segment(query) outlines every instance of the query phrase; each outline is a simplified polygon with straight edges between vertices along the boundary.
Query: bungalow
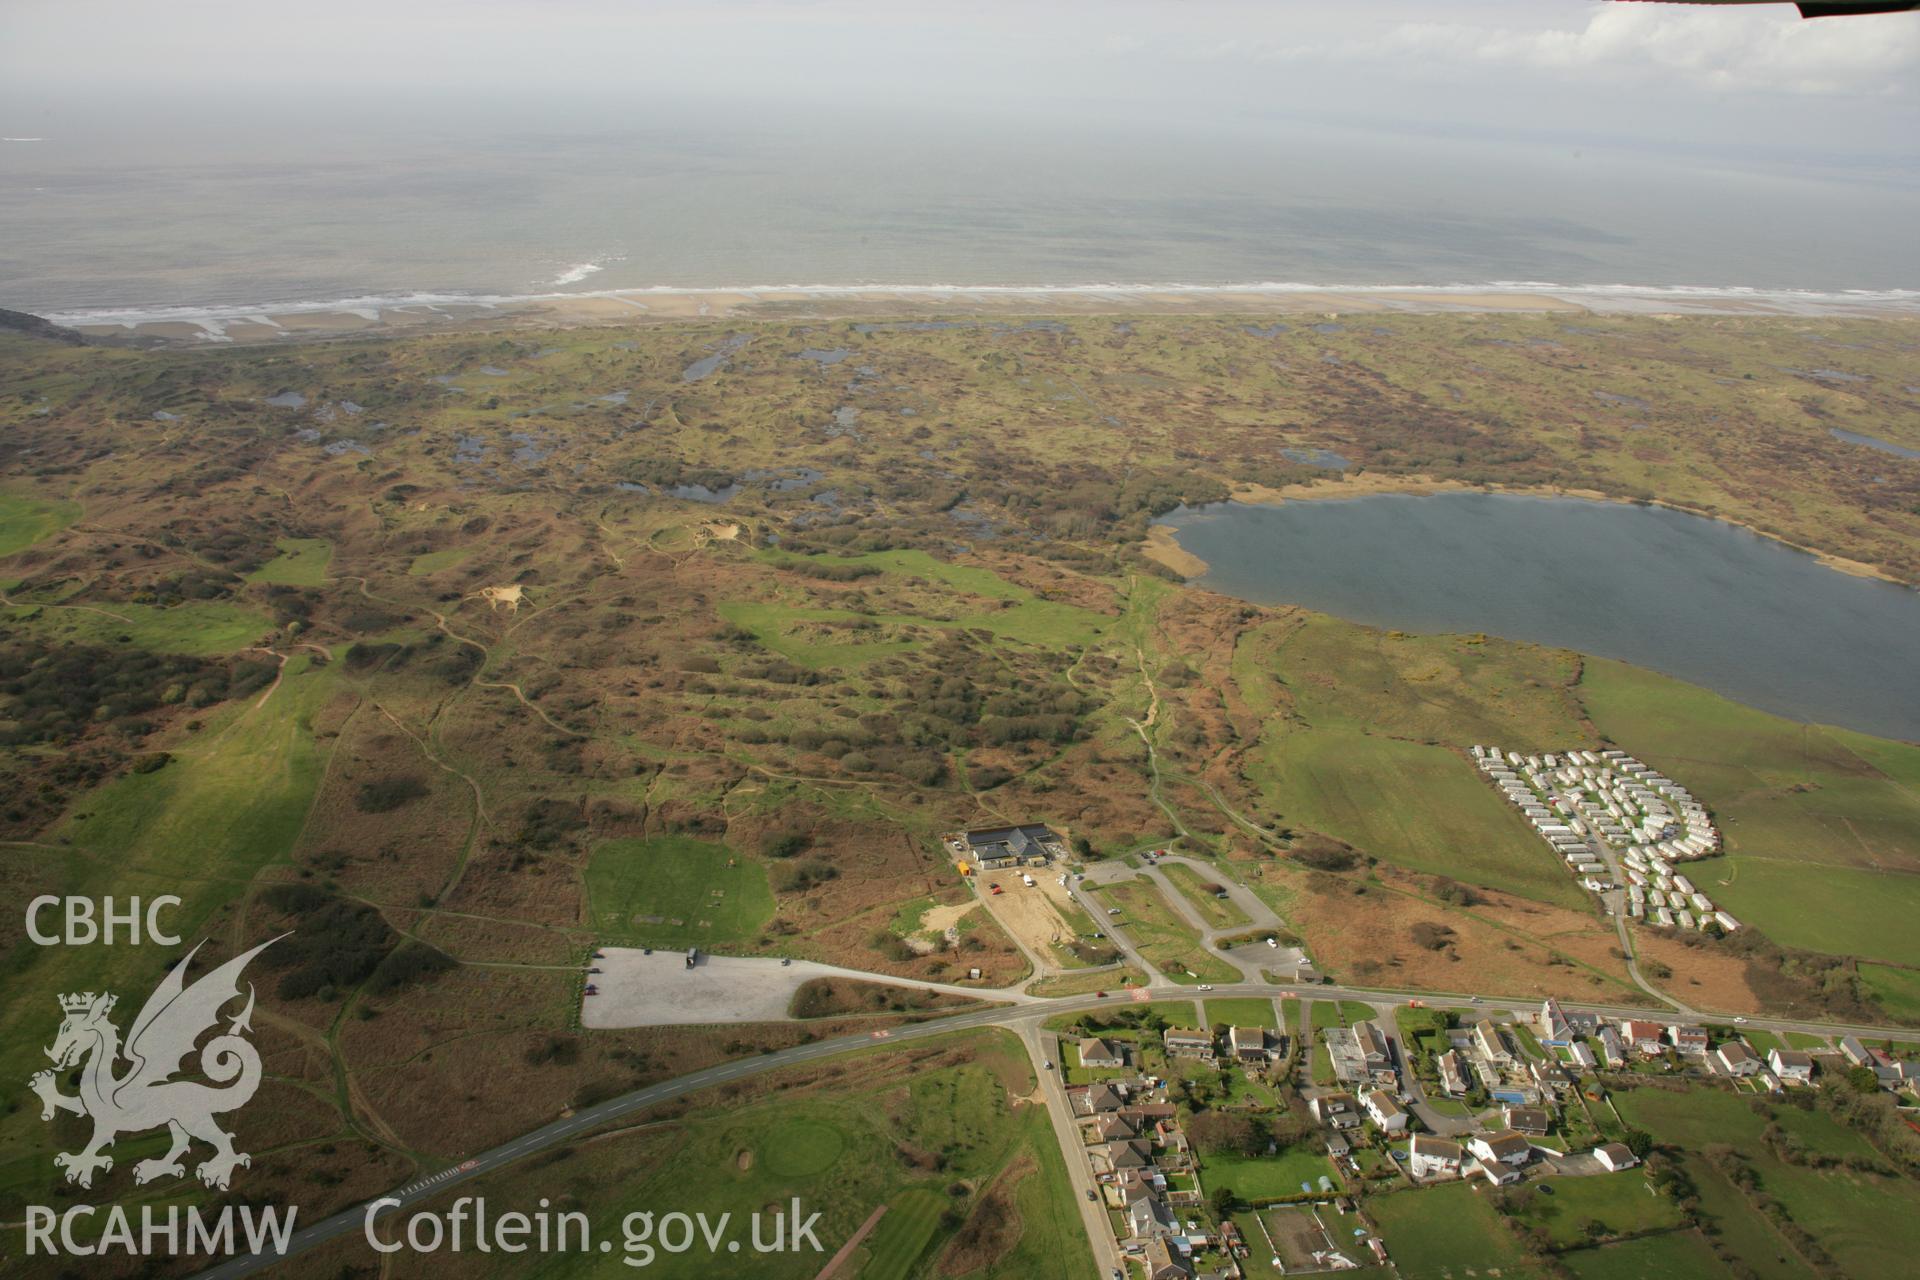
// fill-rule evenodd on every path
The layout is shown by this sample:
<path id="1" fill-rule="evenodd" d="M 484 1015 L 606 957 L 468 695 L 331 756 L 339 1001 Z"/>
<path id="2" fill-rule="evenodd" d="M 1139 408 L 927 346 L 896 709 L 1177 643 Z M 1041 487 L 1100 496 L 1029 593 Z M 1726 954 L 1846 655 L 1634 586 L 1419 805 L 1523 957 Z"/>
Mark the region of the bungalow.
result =
<path id="1" fill-rule="evenodd" d="M 1498 1164 L 1516 1168 L 1524 1166 L 1532 1158 L 1532 1145 L 1525 1135 L 1511 1129 L 1491 1135 L 1476 1135 L 1468 1143 L 1473 1154 L 1485 1164 Z"/>
<path id="2" fill-rule="evenodd" d="M 1448 1095 L 1458 1096 L 1467 1093 L 1472 1089 L 1472 1079 L 1466 1058 L 1456 1048 L 1436 1056 L 1435 1063 L 1443 1089 Z"/>
<path id="3" fill-rule="evenodd" d="M 1813 1074 L 1813 1060 L 1810 1054 L 1799 1050 L 1775 1048 L 1769 1052 L 1768 1061 L 1772 1070 L 1785 1083 L 1808 1083 Z"/>
<path id="4" fill-rule="evenodd" d="M 1409 1114 L 1390 1094 L 1380 1088 L 1366 1094 L 1365 1101 L 1366 1112 L 1382 1130 L 1391 1133 L 1405 1130 L 1409 1122 Z"/>
<path id="5" fill-rule="evenodd" d="M 1140 1132 L 1131 1121 L 1117 1113 L 1107 1113 L 1096 1117 L 1086 1128 L 1089 1143 L 1106 1143 L 1131 1140 L 1140 1137 Z"/>
<path id="6" fill-rule="evenodd" d="M 1215 1057 L 1213 1036 L 1207 1031 L 1181 1028 L 1168 1028 L 1163 1035 L 1163 1043 L 1166 1050 L 1172 1057 L 1200 1059 L 1212 1063 Z"/>
<path id="7" fill-rule="evenodd" d="M 1761 1069 L 1761 1060 L 1752 1053 L 1744 1043 L 1731 1040 L 1714 1050 L 1712 1056 L 1713 1063 L 1727 1075 L 1741 1077 L 1753 1075 Z"/>
<path id="8" fill-rule="evenodd" d="M 1125 1050 L 1117 1044 L 1101 1038 L 1089 1038 L 1080 1040 L 1078 1051 L 1081 1065 L 1086 1068 L 1117 1069 L 1125 1067 Z"/>
<path id="9" fill-rule="evenodd" d="M 1509 1105 L 1503 1108 L 1503 1118 L 1509 1130 L 1533 1136 L 1543 1136 L 1548 1132 L 1551 1122 L 1551 1114 L 1546 1108 L 1520 1105 Z"/>
<path id="10" fill-rule="evenodd" d="M 1351 1093 L 1339 1092 L 1318 1096 L 1310 1101 L 1309 1110 L 1319 1123 L 1337 1129 L 1357 1127 L 1361 1122 L 1357 1101 Z"/>
<path id="11" fill-rule="evenodd" d="M 1095 1115 L 1120 1110 L 1126 1103 L 1126 1093 L 1112 1083 L 1098 1082 L 1082 1090 L 1075 1091 L 1072 1095 L 1075 1110 L 1081 1115 Z"/>
<path id="12" fill-rule="evenodd" d="M 1328 1156 L 1336 1158 L 1343 1158 L 1349 1155 L 1351 1151 L 1351 1145 L 1343 1135 L 1336 1132 L 1328 1135 L 1325 1145 Z"/>
<path id="13" fill-rule="evenodd" d="M 1143 1256 L 1146 1280 L 1189 1280 L 1191 1273 L 1185 1260 L 1173 1251 L 1166 1239 L 1156 1237 L 1147 1243 Z"/>
<path id="14" fill-rule="evenodd" d="M 1668 1028 L 1669 1036 L 1673 1045 L 1677 1051 L 1684 1055 L 1702 1058 L 1708 1051 L 1710 1039 L 1705 1029 L 1696 1025 L 1683 1025 L 1675 1024 Z"/>
<path id="15" fill-rule="evenodd" d="M 1484 1019 L 1475 1024 L 1473 1031 L 1473 1045 L 1477 1052 L 1489 1062 L 1499 1065 L 1512 1063 L 1512 1056 L 1508 1049 L 1502 1032 L 1498 1024 L 1489 1019 Z"/>
<path id="16" fill-rule="evenodd" d="M 1227 1039 L 1229 1051 L 1232 1057 L 1243 1063 L 1269 1063 L 1276 1054 L 1275 1049 L 1269 1045 L 1269 1034 L 1264 1028 L 1235 1026 L 1229 1028 Z"/>
<path id="17" fill-rule="evenodd" d="M 1620 1033 L 1623 1040 L 1637 1052 L 1645 1056 L 1658 1056 L 1665 1051 L 1665 1029 L 1661 1024 L 1640 1020 L 1625 1020 L 1620 1025 Z"/>
<path id="18" fill-rule="evenodd" d="M 1614 1142 L 1604 1144 L 1594 1149 L 1591 1155 L 1605 1168 L 1610 1171 L 1618 1171 L 1638 1165 L 1638 1160 L 1624 1144 Z"/>
<path id="19" fill-rule="evenodd" d="M 1154 1166 L 1151 1144 L 1142 1138 L 1108 1143 L 1103 1150 L 1095 1154 L 1102 1157 L 1110 1171 L 1118 1171 L 1126 1169 L 1144 1169 Z"/>
<path id="20" fill-rule="evenodd" d="M 1417 1133 L 1411 1138 L 1409 1146 L 1408 1171 L 1411 1177 L 1417 1181 L 1433 1178 L 1459 1176 L 1464 1162 L 1464 1151 L 1458 1143 Z"/>
<path id="21" fill-rule="evenodd" d="M 1127 1208 L 1126 1219 L 1132 1236 L 1147 1238 L 1164 1238 L 1178 1229 L 1178 1223 L 1171 1211 L 1157 1196 L 1143 1195 L 1130 1202 Z"/>
<path id="22" fill-rule="evenodd" d="M 1567 1046 L 1568 1053 L 1572 1061 L 1581 1068 L 1587 1070 L 1591 1070 L 1598 1066 L 1598 1060 L 1591 1047 L 1582 1040 L 1576 1040 Z"/>
<path id="23" fill-rule="evenodd" d="M 1840 1051 L 1851 1066 L 1875 1066 L 1872 1054 L 1856 1036 L 1848 1035 L 1840 1040 Z"/>
<path id="24" fill-rule="evenodd" d="M 1626 1049 L 1618 1031 L 1613 1025 L 1603 1025 L 1597 1035 L 1601 1048 L 1601 1053 L 1606 1065 L 1611 1068 L 1622 1066 L 1626 1060 Z"/>

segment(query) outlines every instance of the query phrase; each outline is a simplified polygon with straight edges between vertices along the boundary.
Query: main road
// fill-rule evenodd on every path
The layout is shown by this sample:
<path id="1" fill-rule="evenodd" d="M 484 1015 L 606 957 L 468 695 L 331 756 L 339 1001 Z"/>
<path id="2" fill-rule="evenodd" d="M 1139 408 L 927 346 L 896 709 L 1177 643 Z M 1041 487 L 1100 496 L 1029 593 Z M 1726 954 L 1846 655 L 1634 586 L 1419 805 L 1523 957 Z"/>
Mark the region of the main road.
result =
<path id="1" fill-rule="evenodd" d="M 572 1113 L 506 1143 L 388 1193 L 375 1215 L 372 1200 L 299 1229 L 290 1236 L 286 1252 L 242 1255 L 200 1273 L 199 1280 L 228 1280 L 251 1275 L 288 1258 L 366 1229 L 375 1218 L 413 1208 L 456 1187 L 627 1116 L 700 1091 L 789 1066 L 860 1050 L 889 1047 L 977 1027 L 1008 1026 L 1032 1051 L 1038 1046 L 1038 1023 L 1052 1015 L 1125 1005 L 1114 997 L 1080 996 L 1047 1001 L 1042 1005 L 999 1006 L 884 1031 L 839 1037 L 732 1061 L 642 1088 Z M 1429 1004 L 1466 1004 L 1476 997 L 1424 991 L 1385 991 L 1333 985 L 1302 987 L 1297 994 L 1313 1000 L 1357 1000 L 1384 1007 L 1419 1001 Z M 1850 1034 L 1872 1038 L 1920 1042 L 1920 1029 L 1815 1023 L 1756 1017 L 1745 1021 L 1748 1028 L 1829 1036 Z M 1563 1007 L 1615 1017 L 1669 1019 L 1673 1011 L 1564 1001 Z M 1215 986 L 1210 997 L 1273 997 L 1282 991 L 1271 983 L 1245 982 Z M 1162 983 L 1128 992 L 1134 998 L 1193 1000 L 1198 995 L 1194 986 Z M 1533 1009 L 1538 998 L 1513 999 L 1487 997 L 1480 1003 L 1494 1010 Z M 1092 1244 L 1097 1260 L 1111 1255 L 1111 1241 L 1094 1234 Z M 1051 1110 L 1064 1106 L 1064 1096 L 1055 1088 L 1046 1090 Z M 1055 1126 L 1065 1144 L 1068 1137 L 1056 1114 Z M 1093 1234 L 1094 1217 L 1083 1213 Z M 1078 1150 L 1068 1149 L 1070 1167 Z"/>

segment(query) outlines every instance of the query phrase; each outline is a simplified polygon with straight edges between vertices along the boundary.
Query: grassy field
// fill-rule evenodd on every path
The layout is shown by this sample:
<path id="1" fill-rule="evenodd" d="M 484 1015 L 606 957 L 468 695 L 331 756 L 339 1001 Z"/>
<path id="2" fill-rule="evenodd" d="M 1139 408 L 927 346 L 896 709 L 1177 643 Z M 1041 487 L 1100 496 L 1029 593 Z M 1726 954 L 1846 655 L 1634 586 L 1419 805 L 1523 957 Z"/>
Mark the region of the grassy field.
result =
<path id="1" fill-rule="evenodd" d="M 459 566 L 473 556 L 474 548 L 470 546 L 457 546 L 438 551 L 421 554 L 412 558 L 407 567 L 408 576 L 427 576 Z"/>
<path id="2" fill-rule="evenodd" d="M 1261 744 L 1255 778 L 1265 802 L 1279 812 L 1402 867 L 1503 890 L 1557 905 L 1580 906 L 1582 895 L 1548 847 L 1533 834 L 1516 810 L 1499 798 L 1457 754 L 1435 747 L 1338 728 L 1280 735 Z"/>
<path id="3" fill-rule="evenodd" d="M 1727 856 L 1698 863 L 1691 879 L 1735 916 L 1761 928 L 1783 944 L 1907 965 L 1920 965 L 1920 936 L 1906 926 L 1920 908 L 1920 748 L 1780 719 L 1677 681 L 1623 664 L 1589 661 L 1578 691 L 1599 731 L 1682 781 L 1712 809 L 1725 834 Z"/>
<path id="4" fill-rule="evenodd" d="M 1184 984 L 1229 982 L 1237 979 L 1236 971 L 1200 946 L 1198 935 L 1179 917 L 1154 883 L 1141 877 L 1100 886 L 1095 892 L 1098 898 L 1123 911 L 1114 921 L 1138 949 L 1141 955 L 1171 981 Z"/>
<path id="5" fill-rule="evenodd" d="M 1368 1199 L 1367 1205 L 1400 1275 L 1415 1280 L 1449 1280 L 1466 1272 L 1500 1268 L 1503 1275 L 1528 1274 L 1523 1267 L 1523 1256 L 1516 1241 L 1477 1188 L 1464 1182 L 1404 1191 Z"/>
<path id="6" fill-rule="evenodd" d="M 1321 1177 L 1331 1178 L 1336 1189 L 1341 1185 L 1328 1157 L 1308 1147 L 1291 1147 L 1274 1156 L 1249 1157 L 1218 1155 L 1203 1156 L 1201 1171 L 1203 1183 L 1209 1193 L 1220 1187 L 1230 1188 L 1240 1199 L 1253 1202 L 1302 1194 L 1302 1183 L 1317 1191 Z"/>
<path id="7" fill-rule="evenodd" d="M 1752 1164 L 1767 1192 L 1784 1204 L 1794 1221 L 1814 1235 L 1850 1275 L 1898 1274 L 1920 1245 L 1920 1185 L 1909 1179 L 1791 1165 L 1776 1159 L 1759 1139 L 1767 1121 L 1734 1095 L 1703 1091 L 1676 1094 L 1636 1089 L 1614 1097 L 1624 1117 L 1682 1151 L 1698 1151 L 1712 1143 L 1729 1143 Z M 1711 1186 L 1713 1207 L 1725 1218 L 1725 1232 L 1746 1242 L 1740 1255 L 1759 1267 L 1781 1249 L 1778 1238 L 1753 1209 L 1705 1161 L 1688 1156 L 1688 1167 L 1703 1190 L 1703 1205 Z M 1780 1107 L 1774 1110 L 1780 1123 L 1814 1151 L 1866 1155 L 1865 1142 L 1824 1115 Z"/>
<path id="8" fill-rule="evenodd" d="M 596 931 L 607 941 L 644 941 L 668 944 L 725 942 L 753 936 L 771 917 L 775 906 L 762 865 L 721 845 L 684 837 L 664 838 L 608 841 L 594 850 L 585 873 L 588 903 Z"/>
<path id="9" fill-rule="evenodd" d="M 1209 881 L 1189 866 L 1179 863 L 1163 863 L 1159 868 L 1213 930 L 1230 929 L 1250 924 L 1251 920 L 1241 908 L 1229 899 L 1219 897 L 1203 888 Z"/>
<path id="10" fill-rule="evenodd" d="M 1697 1230 L 1669 1232 L 1596 1248 L 1577 1250 L 1560 1255 L 1560 1260 L 1578 1280 L 1696 1280 L 1725 1274 L 1725 1269 Z"/>
<path id="11" fill-rule="evenodd" d="M 1879 1004 L 1892 1018 L 1909 1022 L 1920 1021 L 1920 970 L 1872 964 L 1861 964 L 1858 970 L 1860 978 Z"/>
<path id="12" fill-rule="evenodd" d="M 276 542 L 280 554 L 249 575 L 249 581 L 266 584 L 311 587 L 322 586 L 333 551 L 332 544 L 324 538 L 284 538 Z"/>
<path id="13" fill-rule="evenodd" d="M 1203 1003 L 1208 1026 L 1235 1025 L 1277 1029 L 1278 1023 L 1272 999 L 1234 998 L 1230 999 L 1208 999 Z"/>
<path id="14" fill-rule="evenodd" d="M 195 601 L 164 607 L 135 602 L 117 602 L 109 609 L 99 610 L 45 606 L 16 609 L 13 616 L 25 619 L 24 628 L 41 644 L 82 644 L 135 647 L 156 652 L 206 656 L 232 654 L 255 644 L 272 628 L 271 619 L 246 605 L 225 601 Z"/>
<path id="15" fill-rule="evenodd" d="M 1684 1223 L 1681 1211 L 1671 1198 L 1654 1190 L 1645 1175 L 1636 1169 L 1617 1173 L 1575 1178 L 1546 1179 L 1539 1185 L 1553 1187 L 1551 1196 L 1537 1190 L 1519 1217 L 1527 1226 L 1543 1226 L 1557 1245 L 1565 1246 L 1584 1240 L 1586 1224 L 1596 1221 L 1604 1225 L 1608 1234 L 1627 1235 L 1674 1229 Z"/>
<path id="16" fill-rule="evenodd" d="M 74 522 L 82 512 L 77 503 L 44 499 L 0 492 L 0 558 L 4 558 L 51 537 Z"/>
<path id="17" fill-rule="evenodd" d="M 640 1210 L 730 1213 L 742 1233 L 753 1213 L 801 1199 L 806 1211 L 822 1214 L 816 1229 L 824 1253 L 727 1254 L 727 1273 L 766 1278 L 810 1277 L 880 1204 L 888 1211 L 854 1255 L 858 1275 L 897 1280 L 927 1272 L 956 1231 L 955 1221 L 976 1210 L 985 1188 L 1004 1178 L 1015 1231 L 1002 1233 L 988 1265 L 997 1273 L 1075 1280 L 1095 1280 L 1062 1162 L 1043 1109 L 1014 1106 L 1002 1077 L 984 1062 L 922 1068 L 905 1081 L 887 1071 L 884 1057 L 854 1068 L 842 1083 L 784 1091 L 733 1104 L 712 1093 L 697 1101 L 690 1114 L 659 1128 L 577 1148 L 571 1160 L 504 1172 L 486 1180 L 485 1193 L 493 1203 L 565 1196 L 588 1208 L 598 1231 L 614 1232 L 626 1214 Z M 505 1260 L 478 1257 L 466 1266 L 480 1275 L 633 1275 L 619 1248 L 607 1256 L 552 1255 Z M 687 1253 L 657 1253 L 646 1273 L 699 1277 L 713 1274 L 717 1260 L 701 1246 Z M 902 1165 L 901 1150 L 949 1153 L 945 1170 Z"/>

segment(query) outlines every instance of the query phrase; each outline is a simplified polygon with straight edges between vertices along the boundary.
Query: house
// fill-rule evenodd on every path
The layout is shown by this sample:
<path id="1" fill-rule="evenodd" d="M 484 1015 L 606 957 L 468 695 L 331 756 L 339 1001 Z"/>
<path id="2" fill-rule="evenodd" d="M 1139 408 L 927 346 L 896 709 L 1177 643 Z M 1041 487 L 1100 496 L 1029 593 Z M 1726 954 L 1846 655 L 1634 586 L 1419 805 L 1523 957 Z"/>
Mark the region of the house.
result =
<path id="1" fill-rule="evenodd" d="M 1409 1122 L 1409 1114 L 1390 1094 L 1380 1088 L 1366 1094 L 1365 1105 L 1368 1114 L 1383 1131 L 1391 1133 L 1405 1130 Z"/>
<path id="2" fill-rule="evenodd" d="M 1171 1057 L 1203 1060 L 1211 1064 L 1215 1059 L 1213 1036 L 1208 1031 L 1183 1028 L 1169 1028 L 1163 1034 L 1163 1046 Z"/>
<path id="3" fill-rule="evenodd" d="M 1645 1056 L 1658 1056 L 1665 1051 L 1665 1029 L 1661 1024 L 1640 1020 L 1625 1020 L 1620 1025 L 1621 1038 L 1636 1052 Z"/>
<path id="4" fill-rule="evenodd" d="M 1568 1046 L 1578 1038 L 1592 1033 L 1598 1022 L 1596 1015 L 1579 1011 L 1569 1011 L 1563 1008 L 1557 999 L 1550 997 L 1544 1001 L 1539 1019 L 1543 1043 L 1553 1046 Z"/>
<path id="5" fill-rule="evenodd" d="M 1510 1064 L 1513 1060 L 1498 1024 L 1489 1019 L 1483 1019 L 1475 1024 L 1473 1031 L 1473 1044 L 1476 1051 L 1489 1062 L 1499 1065 Z"/>
<path id="6" fill-rule="evenodd" d="M 1622 1066 L 1626 1061 L 1626 1049 L 1619 1032 L 1615 1027 L 1609 1024 L 1601 1026 L 1596 1037 L 1600 1043 L 1602 1057 L 1606 1065 L 1611 1068 Z"/>
<path id="7" fill-rule="evenodd" d="M 1457 1096 L 1470 1092 L 1472 1086 L 1472 1079 L 1466 1057 L 1456 1049 L 1439 1055 L 1434 1060 L 1443 1090 L 1450 1095 Z"/>
<path id="8" fill-rule="evenodd" d="M 1813 1074 L 1813 1060 L 1810 1054 L 1797 1050 L 1776 1048 L 1769 1052 L 1768 1061 L 1772 1070 L 1785 1084 L 1809 1083 Z"/>
<path id="9" fill-rule="evenodd" d="M 1851 1066 L 1874 1066 L 1875 1062 L 1871 1053 L 1856 1036 L 1848 1035 L 1840 1039 L 1839 1046 L 1842 1054 Z"/>
<path id="10" fill-rule="evenodd" d="M 1714 1064 L 1727 1075 L 1741 1077 L 1753 1075 L 1761 1069 L 1761 1062 L 1743 1042 L 1731 1041 L 1716 1048 L 1711 1055 Z"/>
<path id="11" fill-rule="evenodd" d="M 1707 1054 L 1711 1039 L 1705 1029 L 1696 1025 L 1683 1025 L 1675 1024 L 1668 1028 L 1669 1037 L 1675 1049 L 1683 1055 L 1701 1057 Z"/>
<path id="12" fill-rule="evenodd" d="M 1411 1138 L 1409 1146 L 1408 1173 L 1417 1181 L 1432 1178 L 1459 1176 L 1464 1162 L 1464 1150 L 1458 1143 L 1417 1133 Z"/>
<path id="13" fill-rule="evenodd" d="M 1075 1110 L 1081 1115 L 1096 1115 L 1120 1110 L 1126 1103 L 1126 1094 L 1122 1089 L 1111 1083 L 1098 1082 L 1082 1090 L 1075 1091 L 1071 1094 Z"/>
<path id="14" fill-rule="evenodd" d="M 1336 1158 L 1342 1158 L 1348 1156 L 1351 1151 L 1351 1146 L 1347 1139 L 1339 1133 L 1335 1132 L 1328 1135 L 1325 1146 L 1328 1156 Z"/>
<path id="15" fill-rule="evenodd" d="M 1351 1093 L 1340 1092 L 1320 1095 L 1309 1102 L 1309 1110 L 1319 1123 L 1337 1129 L 1357 1127 L 1361 1122 L 1357 1101 Z"/>
<path id="16" fill-rule="evenodd" d="M 1509 1105 L 1503 1108 L 1503 1118 L 1509 1130 L 1533 1136 L 1543 1136 L 1549 1131 L 1552 1115 L 1545 1108 L 1520 1105 Z"/>
<path id="17" fill-rule="evenodd" d="M 1079 1044 L 1080 1063 L 1084 1068 L 1117 1069 L 1126 1066 L 1124 1049 L 1112 1042 L 1098 1038 L 1082 1039 Z"/>
<path id="18" fill-rule="evenodd" d="M 1592 1155 L 1604 1167 L 1610 1171 L 1618 1171 L 1635 1166 L 1640 1162 L 1624 1144 L 1617 1143 L 1608 1143 L 1594 1149 Z"/>
<path id="19" fill-rule="evenodd" d="M 1097 1117 L 1086 1128 L 1089 1143 L 1107 1143 L 1132 1140 L 1140 1136 L 1139 1130 L 1126 1118 L 1116 1113 L 1107 1113 Z"/>
<path id="20" fill-rule="evenodd" d="M 1156 1238 L 1148 1241 L 1143 1256 L 1143 1263 L 1147 1280 L 1188 1280 L 1191 1273 L 1184 1259 L 1173 1251 L 1165 1239 Z"/>
<path id="21" fill-rule="evenodd" d="M 1265 1063 L 1271 1061 L 1276 1052 L 1269 1042 L 1269 1034 L 1264 1028 L 1235 1026 L 1229 1028 L 1227 1039 L 1230 1056 L 1243 1063 Z"/>
<path id="22" fill-rule="evenodd" d="M 1355 1048 L 1363 1060 L 1369 1073 L 1393 1068 L 1390 1044 L 1380 1027 L 1371 1019 L 1353 1024 L 1350 1031 Z"/>
<path id="23" fill-rule="evenodd" d="M 1130 1202 L 1126 1212 L 1127 1224 L 1132 1236 L 1147 1238 L 1164 1238 L 1178 1229 L 1178 1224 L 1172 1213 L 1158 1197 L 1144 1194 Z"/>
<path id="24" fill-rule="evenodd" d="M 1532 1145 L 1525 1135 L 1510 1129 L 1495 1134 L 1474 1136 L 1469 1143 L 1470 1150 L 1484 1164 L 1495 1164 L 1516 1168 L 1524 1166 L 1532 1158 Z"/>
<path id="25" fill-rule="evenodd" d="M 1579 1067 L 1585 1070 L 1591 1070 L 1598 1066 L 1598 1060 L 1590 1046 L 1583 1040 L 1576 1040 L 1566 1046 L 1570 1058 Z"/>
<path id="26" fill-rule="evenodd" d="M 1153 1166 L 1154 1162 L 1150 1143 L 1143 1139 L 1132 1139 L 1108 1143 L 1103 1151 L 1095 1153 L 1103 1157 L 1109 1170 L 1142 1169 Z"/>

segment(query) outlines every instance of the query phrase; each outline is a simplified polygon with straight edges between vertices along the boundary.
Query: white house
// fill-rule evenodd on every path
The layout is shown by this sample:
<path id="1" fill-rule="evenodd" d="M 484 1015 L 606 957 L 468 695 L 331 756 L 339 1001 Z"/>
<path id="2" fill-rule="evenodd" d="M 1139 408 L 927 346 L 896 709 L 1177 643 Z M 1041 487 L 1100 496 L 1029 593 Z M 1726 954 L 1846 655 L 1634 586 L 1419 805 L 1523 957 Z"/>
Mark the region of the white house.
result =
<path id="1" fill-rule="evenodd" d="M 1512 1129 L 1491 1135 L 1477 1135 L 1470 1140 L 1469 1149 L 1483 1164 L 1492 1165 L 1497 1164 L 1517 1169 L 1528 1163 L 1532 1156 L 1532 1145 L 1526 1136 Z"/>
<path id="2" fill-rule="evenodd" d="M 1813 1072 L 1813 1061 L 1811 1055 L 1799 1050 L 1774 1048 L 1768 1055 L 1768 1062 L 1775 1074 L 1785 1083 L 1806 1083 L 1811 1080 Z"/>
<path id="3" fill-rule="evenodd" d="M 1410 1122 L 1408 1114 L 1391 1095 L 1377 1088 L 1367 1094 L 1364 1101 L 1368 1114 L 1383 1131 L 1390 1133 L 1404 1131 Z"/>
<path id="4" fill-rule="evenodd" d="M 1610 1171 L 1617 1171 L 1632 1167 L 1639 1163 L 1637 1159 L 1626 1146 L 1620 1143 L 1608 1143 L 1594 1149 L 1592 1153 L 1595 1159 L 1604 1167 Z"/>
<path id="5" fill-rule="evenodd" d="M 1458 1143 L 1417 1133 L 1411 1139 L 1409 1149 L 1408 1172 L 1417 1181 L 1431 1178 L 1456 1177 L 1460 1175 L 1464 1160 L 1464 1151 Z"/>
<path id="6" fill-rule="evenodd" d="M 1761 1068 L 1761 1060 L 1753 1054 L 1743 1042 L 1731 1041 L 1716 1048 L 1711 1055 L 1714 1065 L 1729 1076 L 1741 1077 L 1755 1075 Z"/>

